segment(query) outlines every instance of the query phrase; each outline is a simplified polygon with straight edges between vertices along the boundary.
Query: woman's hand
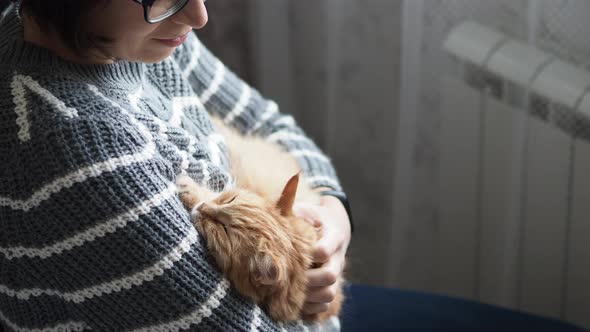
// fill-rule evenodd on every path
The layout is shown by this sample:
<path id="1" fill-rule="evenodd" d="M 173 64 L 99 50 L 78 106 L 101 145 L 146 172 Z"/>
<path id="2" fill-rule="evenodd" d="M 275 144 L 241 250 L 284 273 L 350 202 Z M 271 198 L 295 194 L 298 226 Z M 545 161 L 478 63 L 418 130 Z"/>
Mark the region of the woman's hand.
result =
<path id="1" fill-rule="evenodd" d="M 308 204 L 301 203 L 294 206 L 294 214 L 305 219 L 320 229 L 321 236 L 314 248 L 313 257 L 317 267 L 307 271 L 308 281 L 308 291 L 306 301 L 303 310 L 304 314 L 308 315 L 320 313 L 328 310 L 330 304 L 333 300 L 340 283 L 345 261 L 345 255 L 350 241 L 351 233 L 350 222 L 344 206 L 338 199 L 330 196 L 322 196 L 320 205 Z"/>

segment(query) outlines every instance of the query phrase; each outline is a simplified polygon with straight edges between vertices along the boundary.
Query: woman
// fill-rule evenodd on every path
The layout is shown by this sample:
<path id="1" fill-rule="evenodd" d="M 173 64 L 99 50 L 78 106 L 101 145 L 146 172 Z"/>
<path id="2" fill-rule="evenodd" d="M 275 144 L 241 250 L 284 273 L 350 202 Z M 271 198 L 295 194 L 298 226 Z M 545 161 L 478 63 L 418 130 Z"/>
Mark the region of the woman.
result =
<path id="1" fill-rule="evenodd" d="M 277 325 L 255 306 L 239 297 L 207 261 L 206 251 L 180 202 L 173 185 L 177 174 L 184 173 L 220 192 L 230 181 L 225 147 L 211 126 L 209 114 L 217 115 L 244 133 L 259 135 L 278 142 L 295 155 L 317 191 L 341 190 L 331 164 L 295 124 L 292 118 L 279 113 L 275 104 L 263 98 L 227 70 L 190 32 L 207 24 L 207 13 L 203 0 L 111 0 L 91 1 L 69 0 L 23 0 L 0 25 L 0 192 L 0 323 L 10 330 L 93 330 L 97 331 L 148 330 L 257 330 L 300 329 L 301 325 Z M 325 233 L 315 249 L 315 259 L 323 267 L 308 271 L 310 288 L 304 313 L 323 312 L 332 299 L 350 237 L 349 219 L 338 193 L 330 192 L 319 206 L 300 206 L 297 213 L 322 224 Z"/>

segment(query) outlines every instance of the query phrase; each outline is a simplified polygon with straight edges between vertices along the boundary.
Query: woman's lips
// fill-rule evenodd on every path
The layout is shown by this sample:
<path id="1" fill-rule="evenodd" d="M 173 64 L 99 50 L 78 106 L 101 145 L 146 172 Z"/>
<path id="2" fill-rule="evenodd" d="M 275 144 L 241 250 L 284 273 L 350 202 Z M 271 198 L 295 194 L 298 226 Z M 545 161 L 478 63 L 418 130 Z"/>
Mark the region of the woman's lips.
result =
<path id="1" fill-rule="evenodd" d="M 187 39 L 188 35 L 189 34 L 186 34 L 183 36 L 171 39 L 154 39 L 161 43 L 169 47 L 177 47 L 181 45 Z"/>

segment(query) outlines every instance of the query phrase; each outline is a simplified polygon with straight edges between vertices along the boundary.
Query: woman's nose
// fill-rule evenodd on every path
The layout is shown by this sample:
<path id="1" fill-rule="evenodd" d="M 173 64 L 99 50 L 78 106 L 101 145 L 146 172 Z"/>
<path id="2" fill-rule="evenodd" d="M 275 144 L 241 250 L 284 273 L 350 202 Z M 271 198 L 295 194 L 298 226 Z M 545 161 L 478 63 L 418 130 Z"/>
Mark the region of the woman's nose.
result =
<path id="1" fill-rule="evenodd" d="M 189 0 L 189 1 L 183 10 L 170 18 L 176 23 L 187 25 L 197 29 L 203 28 L 208 22 L 208 15 L 207 10 L 204 4 L 205 0 Z"/>

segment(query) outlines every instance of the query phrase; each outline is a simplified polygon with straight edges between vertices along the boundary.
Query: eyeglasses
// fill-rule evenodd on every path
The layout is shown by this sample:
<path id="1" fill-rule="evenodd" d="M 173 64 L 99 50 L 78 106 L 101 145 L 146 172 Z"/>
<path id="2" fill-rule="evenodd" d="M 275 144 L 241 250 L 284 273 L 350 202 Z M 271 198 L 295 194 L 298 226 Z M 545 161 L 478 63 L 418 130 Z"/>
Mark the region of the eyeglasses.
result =
<path id="1" fill-rule="evenodd" d="M 190 0 L 132 0 L 142 5 L 144 9 L 144 17 L 146 21 L 151 24 L 157 23 L 162 21 L 172 16 L 182 10 L 187 4 Z"/>

